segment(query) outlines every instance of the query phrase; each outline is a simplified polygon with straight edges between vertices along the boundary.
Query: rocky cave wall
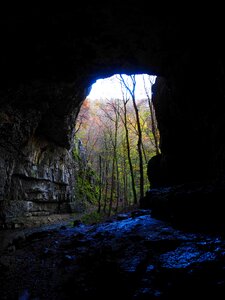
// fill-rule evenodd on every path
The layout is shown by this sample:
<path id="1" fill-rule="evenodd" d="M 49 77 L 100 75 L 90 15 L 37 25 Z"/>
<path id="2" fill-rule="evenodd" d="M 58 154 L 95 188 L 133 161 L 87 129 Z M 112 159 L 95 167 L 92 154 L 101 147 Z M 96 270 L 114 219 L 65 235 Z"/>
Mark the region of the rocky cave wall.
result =
<path id="1" fill-rule="evenodd" d="M 33 83 L 35 84 L 21 86 L 15 91 L 11 92 L 6 95 L 5 102 L 1 109 L 0 120 L 0 129 L 1 133 L 0 146 L 1 150 L 0 165 L 1 180 L 0 181 L 0 190 L 1 218 L 2 222 L 6 221 L 20 223 L 19 219 L 23 217 L 46 215 L 55 213 L 72 211 L 74 207 L 73 198 L 73 192 L 75 185 L 75 170 L 77 166 L 72 155 L 72 137 L 74 129 L 75 118 L 78 111 L 79 106 L 75 99 L 73 102 L 74 107 L 69 107 L 69 115 L 65 112 L 68 108 L 60 102 L 67 97 L 74 98 L 74 86 L 53 86 L 45 88 L 44 93 L 42 84 Z"/>
<path id="2" fill-rule="evenodd" d="M 224 160 L 225 146 L 224 142 L 225 114 L 223 107 L 225 98 L 225 78 L 224 69 L 220 61 L 212 62 L 208 60 L 209 54 L 206 49 L 205 52 L 198 55 L 195 53 L 190 57 L 189 66 L 184 68 L 185 74 L 181 73 L 182 64 L 174 78 L 167 79 L 158 77 L 155 85 L 153 88 L 153 102 L 155 106 L 161 138 L 160 145 L 162 154 L 155 157 L 149 162 L 148 170 L 148 174 L 153 187 L 168 186 L 192 182 L 209 182 L 213 180 L 223 180 L 224 176 Z M 201 75 L 196 75 L 194 72 Z"/>
<path id="3" fill-rule="evenodd" d="M 162 186 L 195 180 L 207 180 L 218 176 L 223 177 L 225 168 L 224 149 L 224 110 L 222 109 L 224 101 L 224 63 L 223 48 L 220 37 L 222 26 L 218 27 L 218 23 L 209 24 L 207 17 L 201 21 L 189 16 L 157 13 L 149 10 L 142 4 L 137 5 L 132 0 L 129 6 L 116 1 L 105 5 L 83 3 L 67 12 L 63 10 L 47 12 L 36 8 L 27 13 L 10 11 L 1 15 L 1 45 L 0 118 L 0 195 L 1 223 L 19 217 L 57 212 L 70 211 L 78 199 L 74 199 L 73 192 L 76 174 L 71 152 L 73 143 L 74 125 L 79 108 L 91 85 L 96 79 L 106 77 L 121 72 L 129 74 L 136 73 L 146 73 L 158 76 L 153 95 L 161 137 L 161 156 L 153 159 L 149 164 L 149 177 L 153 186 Z"/>

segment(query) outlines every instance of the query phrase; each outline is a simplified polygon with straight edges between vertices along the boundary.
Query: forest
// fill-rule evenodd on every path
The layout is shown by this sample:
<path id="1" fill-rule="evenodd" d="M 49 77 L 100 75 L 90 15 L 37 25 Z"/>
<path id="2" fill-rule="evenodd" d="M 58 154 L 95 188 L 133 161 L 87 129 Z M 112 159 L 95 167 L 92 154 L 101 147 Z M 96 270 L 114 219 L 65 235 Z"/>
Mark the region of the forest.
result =
<path id="1" fill-rule="evenodd" d="M 122 98 L 92 99 L 86 98 L 81 107 L 76 123 L 74 148 L 73 153 L 74 157 L 78 163 L 78 169 L 77 182 L 75 190 L 76 196 L 84 202 L 89 202 L 95 205 L 97 213 L 103 213 L 109 216 L 125 207 L 138 205 L 139 201 L 150 187 L 147 175 L 147 164 L 150 158 L 156 154 L 160 154 L 159 141 L 159 134 L 152 98 L 151 86 L 154 84 L 153 76 L 147 75 L 142 76 L 145 97 L 140 98 L 136 97 L 136 90 L 137 86 L 136 75 L 129 75 L 117 74 L 115 79 L 119 81 Z"/>

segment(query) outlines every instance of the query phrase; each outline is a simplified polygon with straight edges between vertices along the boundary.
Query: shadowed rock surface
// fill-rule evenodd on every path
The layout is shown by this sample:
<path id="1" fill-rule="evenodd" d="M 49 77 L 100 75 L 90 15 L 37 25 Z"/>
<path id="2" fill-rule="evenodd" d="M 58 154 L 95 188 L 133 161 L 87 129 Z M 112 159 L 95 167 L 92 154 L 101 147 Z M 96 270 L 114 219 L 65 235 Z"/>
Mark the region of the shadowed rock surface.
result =
<path id="1" fill-rule="evenodd" d="M 225 97 L 225 69 L 224 44 L 222 40 L 224 33 L 224 18 L 215 9 L 204 7 L 204 13 L 192 8 L 176 12 L 172 9 L 149 9 L 146 2 L 129 1 L 129 5 L 120 1 L 102 3 L 85 1 L 72 8 L 54 7 L 51 11 L 38 7 L 27 9 L 11 7 L 1 13 L 0 26 L 1 35 L 0 64 L 1 79 L 0 84 L 0 224 L 17 223 L 19 219 L 31 216 L 74 211 L 79 207 L 79 199 L 74 198 L 74 186 L 76 182 L 76 173 L 71 151 L 73 145 L 74 125 L 81 104 L 95 80 L 119 73 L 146 73 L 158 76 L 152 93 L 161 137 L 161 155 L 149 162 L 149 177 L 152 187 L 162 187 L 217 178 L 224 181 L 225 165 L 225 114 L 223 109 Z"/>
<path id="2" fill-rule="evenodd" d="M 205 298 L 220 299 L 225 298 L 225 245 L 223 231 L 225 227 L 223 203 L 224 199 L 225 157 L 225 83 L 224 18 L 210 6 L 209 15 L 204 5 L 200 13 L 192 7 L 174 11 L 170 8 L 163 14 L 163 8 L 150 10 L 145 1 L 129 1 L 129 6 L 124 2 L 116 1 L 99 4 L 95 1 L 78 3 L 73 9 L 53 8 L 49 11 L 37 7 L 23 10 L 12 7 L 7 11 L 1 10 L 0 27 L 0 188 L 0 227 L 6 230 L 1 232 L 0 285 L 0 297 L 5 300 L 16 299 L 53 299 L 57 300 L 84 299 L 175 299 Z M 160 134 L 161 154 L 151 159 L 148 165 L 148 172 L 151 188 L 141 202 L 141 208 L 152 208 L 152 216 L 148 210 L 139 210 L 107 223 L 89 226 L 80 225 L 72 228 L 64 223 L 40 229 L 8 230 L 21 225 L 28 218 L 45 217 L 79 210 L 80 204 L 74 195 L 77 165 L 72 156 L 75 121 L 81 105 L 92 85 L 97 79 L 110 76 L 116 73 L 137 74 L 145 73 L 158 76 L 152 92 Z M 157 220 L 151 217 L 163 218 L 168 222 Z M 180 225 L 178 230 L 171 226 Z"/>
<path id="3" fill-rule="evenodd" d="M 173 227 L 169 224 L 151 217 L 151 210 L 138 210 L 120 215 L 104 223 L 92 225 L 85 225 L 81 223 L 74 227 L 62 223 L 57 225 L 36 229 L 25 230 L 1 250 L 0 267 L 0 294 L 2 300 L 21 299 L 52 299 L 56 300 L 73 299 L 113 299 L 117 298 L 126 299 L 186 299 L 208 297 L 212 299 L 223 299 L 225 295 L 225 237 L 220 234 L 199 233 L 181 230 Z"/>
<path id="4" fill-rule="evenodd" d="M 202 181 L 170 186 L 162 188 L 153 188 L 147 191 L 145 197 L 140 202 L 140 207 L 144 209 L 151 209 L 152 216 L 171 222 L 172 224 L 182 226 L 194 230 L 214 230 L 224 232 L 225 228 L 224 209 L 224 205 L 223 200 L 225 196 L 224 181 L 204 182 Z"/>

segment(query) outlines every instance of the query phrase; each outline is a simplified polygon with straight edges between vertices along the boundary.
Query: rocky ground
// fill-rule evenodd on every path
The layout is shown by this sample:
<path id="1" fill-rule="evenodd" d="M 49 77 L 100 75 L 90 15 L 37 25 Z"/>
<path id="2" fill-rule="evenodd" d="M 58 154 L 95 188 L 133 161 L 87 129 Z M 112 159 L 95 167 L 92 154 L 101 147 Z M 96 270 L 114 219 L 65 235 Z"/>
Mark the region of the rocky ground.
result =
<path id="1" fill-rule="evenodd" d="M 76 220 L 72 223 L 65 222 L 27 230 L 19 230 L 1 244 L 0 269 L 0 299 L 38 300 L 95 299 L 125 299 L 129 300 L 150 299 L 202 299 L 206 297 L 210 299 L 225 299 L 225 237 L 220 233 L 199 233 L 175 228 L 166 222 L 151 218 L 151 210 L 138 209 L 133 211 L 117 215 L 110 220 L 99 224 L 85 225 Z M 7 234 L 7 230 L 1 232 L 1 238 Z"/>

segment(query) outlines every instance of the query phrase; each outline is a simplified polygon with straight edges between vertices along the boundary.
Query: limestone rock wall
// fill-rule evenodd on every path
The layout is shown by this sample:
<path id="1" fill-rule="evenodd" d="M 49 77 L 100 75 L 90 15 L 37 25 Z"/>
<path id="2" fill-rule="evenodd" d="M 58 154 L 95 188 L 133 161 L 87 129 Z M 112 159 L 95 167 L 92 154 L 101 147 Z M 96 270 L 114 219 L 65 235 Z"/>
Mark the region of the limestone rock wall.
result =
<path id="1" fill-rule="evenodd" d="M 79 106 L 76 100 L 76 88 L 66 85 L 51 86 L 36 82 L 29 85 L 20 86 L 3 95 L 0 117 L 0 224 L 11 222 L 19 223 L 23 217 L 47 215 L 54 213 L 61 213 L 74 211 L 79 201 L 75 202 L 74 196 L 76 164 L 72 154 L 74 126 L 76 116 L 79 110 Z M 64 101 L 72 99 L 70 105 L 62 105 L 62 94 Z M 68 115 L 68 108 L 70 112 Z"/>
<path id="2" fill-rule="evenodd" d="M 1 197 L 0 201 L 2 210 L 1 215 L 2 221 L 6 220 L 9 221 L 19 217 L 27 217 L 32 216 L 47 215 L 51 213 L 59 213 L 72 211 L 70 204 L 73 200 L 73 190 L 75 186 L 75 181 L 74 174 L 76 166 L 71 153 L 64 148 L 53 145 L 43 141 L 30 140 L 19 155 L 9 157 L 6 161 L 1 160 L 1 186 L 0 184 Z"/>

